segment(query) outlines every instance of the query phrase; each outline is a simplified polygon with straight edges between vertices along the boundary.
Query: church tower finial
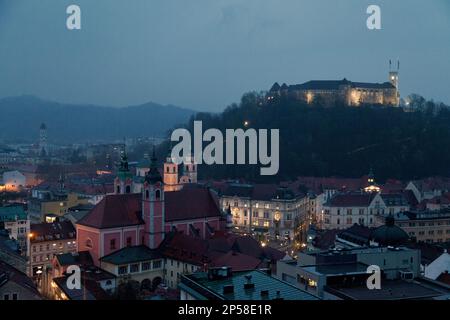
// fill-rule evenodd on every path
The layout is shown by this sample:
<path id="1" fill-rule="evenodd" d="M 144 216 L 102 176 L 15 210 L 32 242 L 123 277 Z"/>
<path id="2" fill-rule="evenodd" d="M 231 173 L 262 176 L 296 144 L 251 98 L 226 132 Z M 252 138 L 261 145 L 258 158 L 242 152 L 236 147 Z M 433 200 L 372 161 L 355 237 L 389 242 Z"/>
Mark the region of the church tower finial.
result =
<path id="1" fill-rule="evenodd" d="M 145 181 L 151 184 L 158 182 L 162 182 L 162 178 L 159 172 L 158 167 L 156 155 L 155 146 L 153 145 L 152 155 L 150 163 L 150 168 L 145 178 Z"/>

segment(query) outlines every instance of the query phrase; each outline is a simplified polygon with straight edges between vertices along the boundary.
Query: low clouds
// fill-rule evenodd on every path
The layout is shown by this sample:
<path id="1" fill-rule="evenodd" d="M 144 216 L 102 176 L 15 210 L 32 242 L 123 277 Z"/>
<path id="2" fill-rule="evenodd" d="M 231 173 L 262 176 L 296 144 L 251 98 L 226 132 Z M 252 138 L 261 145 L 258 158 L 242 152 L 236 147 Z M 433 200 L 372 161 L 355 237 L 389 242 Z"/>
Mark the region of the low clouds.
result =
<path id="1" fill-rule="evenodd" d="M 365 27 L 366 7 L 374 1 L 364 0 L 337 1 L 333 0 L 135 0 L 128 2 L 121 0 L 63 0 L 56 2 L 52 0 L 0 0 L 0 62 L 2 71 L 0 75 L 0 97 L 28 93 L 65 102 L 119 105 L 138 104 L 147 101 L 169 103 L 206 110 L 219 111 L 228 104 L 238 100 L 244 91 L 266 89 L 275 81 L 292 83 L 321 78 L 348 78 L 357 81 L 386 81 L 387 60 L 399 57 L 402 61 L 401 90 L 403 94 L 415 92 L 449 103 L 450 97 L 446 85 L 450 71 L 450 61 L 444 58 L 450 54 L 449 27 L 450 5 L 444 0 L 426 2 L 419 0 L 377 1 L 382 8 L 383 30 L 371 33 Z M 65 6 L 76 2 L 82 8 L 83 30 L 77 33 L 69 33 L 65 28 Z"/>

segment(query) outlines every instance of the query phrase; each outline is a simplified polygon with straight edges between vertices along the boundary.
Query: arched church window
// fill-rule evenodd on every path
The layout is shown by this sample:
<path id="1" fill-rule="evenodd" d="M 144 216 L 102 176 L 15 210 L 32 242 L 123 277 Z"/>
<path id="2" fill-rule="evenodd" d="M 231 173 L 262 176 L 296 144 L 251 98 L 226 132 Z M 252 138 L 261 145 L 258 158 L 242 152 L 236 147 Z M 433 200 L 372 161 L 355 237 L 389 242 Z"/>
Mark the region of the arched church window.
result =
<path id="1" fill-rule="evenodd" d="M 160 199 L 161 195 L 161 191 L 160 190 L 156 190 L 155 195 L 156 199 Z"/>
<path id="2" fill-rule="evenodd" d="M 148 199 L 149 199 L 149 192 L 147 189 L 145 192 L 145 198 Z"/>
<path id="3" fill-rule="evenodd" d="M 131 188 L 128 184 L 128 186 L 126 186 L 126 192 L 127 194 L 131 193 Z"/>
<path id="4" fill-rule="evenodd" d="M 120 193 L 120 186 L 117 186 L 116 189 L 116 193 Z"/>

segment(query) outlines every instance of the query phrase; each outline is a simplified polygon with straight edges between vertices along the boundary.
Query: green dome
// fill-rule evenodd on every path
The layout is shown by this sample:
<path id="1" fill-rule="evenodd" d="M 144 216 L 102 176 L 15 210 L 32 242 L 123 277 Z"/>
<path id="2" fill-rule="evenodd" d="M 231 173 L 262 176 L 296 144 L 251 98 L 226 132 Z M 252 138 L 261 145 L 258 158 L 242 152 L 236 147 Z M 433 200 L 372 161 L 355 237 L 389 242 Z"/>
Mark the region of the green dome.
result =
<path id="1" fill-rule="evenodd" d="M 377 228 L 372 232 L 371 239 L 383 246 L 394 246 L 401 245 L 407 242 L 409 238 L 408 234 L 404 230 L 399 227 L 395 225 L 395 220 L 392 216 L 388 216 L 386 219 L 385 225 L 381 226 Z"/>

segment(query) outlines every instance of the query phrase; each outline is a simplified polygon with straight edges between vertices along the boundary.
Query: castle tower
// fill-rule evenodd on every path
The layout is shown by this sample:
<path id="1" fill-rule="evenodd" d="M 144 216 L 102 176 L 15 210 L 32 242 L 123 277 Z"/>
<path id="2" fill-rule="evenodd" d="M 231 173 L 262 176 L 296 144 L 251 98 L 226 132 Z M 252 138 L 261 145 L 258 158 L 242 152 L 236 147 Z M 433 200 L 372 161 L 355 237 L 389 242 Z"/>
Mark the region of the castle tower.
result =
<path id="1" fill-rule="evenodd" d="M 153 155 L 151 159 L 150 169 L 146 175 L 143 188 L 142 201 L 142 209 L 143 219 L 145 223 L 145 234 L 144 239 L 146 245 L 153 249 L 158 247 L 164 239 L 165 231 L 165 216 L 164 193 L 164 185 L 163 180 L 158 170 L 157 161 L 154 150 L 153 151 Z"/>
<path id="2" fill-rule="evenodd" d="M 400 102 L 399 83 L 399 75 L 400 61 L 397 61 L 397 68 L 395 71 L 392 67 L 392 62 L 390 59 L 389 66 L 389 81 L 396 89 L 396 95 L 397 101 L 396 106 L 398 106 Z"/>
<path id="3" fill-rule="evenodd" d="M 121 155 L 121 159 L 119 168 L 117 174 L 117 176 L 114 181 L 114 190 L 115 194 L 130 194 L 132 191 L 133 180 L 133 176 L 129 169 L 128 160 L 127 156 L 125 151 L 123 151 Z"/>
<path id="4" fill-rule="evenodd" d="M 47 128 L 45 123 L 42 123 L 40 127 L 39 144 L 39 155 L 46 156 L 48 155 L 47 135 Z"/>

